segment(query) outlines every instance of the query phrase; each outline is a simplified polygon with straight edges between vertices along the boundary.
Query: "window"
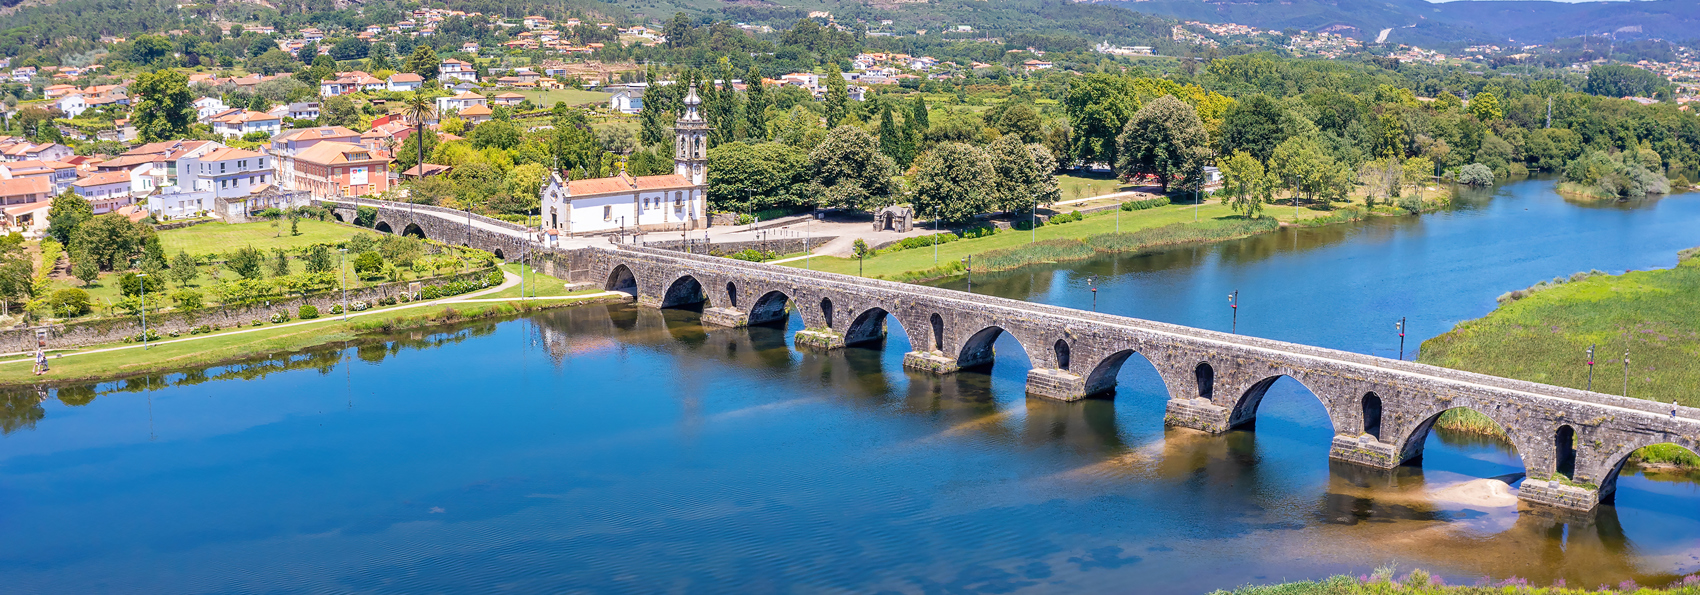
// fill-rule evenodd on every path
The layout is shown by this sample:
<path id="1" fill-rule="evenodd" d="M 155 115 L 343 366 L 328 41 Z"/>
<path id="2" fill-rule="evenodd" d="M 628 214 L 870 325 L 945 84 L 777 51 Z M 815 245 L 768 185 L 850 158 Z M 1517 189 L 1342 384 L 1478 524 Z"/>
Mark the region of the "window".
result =
<path id="1" fill-rule="evenodd" d="M 612 209 L 611 205 L 605 205 L 603 212 L 603 220 L 607 221 L 612 219 Z"/>

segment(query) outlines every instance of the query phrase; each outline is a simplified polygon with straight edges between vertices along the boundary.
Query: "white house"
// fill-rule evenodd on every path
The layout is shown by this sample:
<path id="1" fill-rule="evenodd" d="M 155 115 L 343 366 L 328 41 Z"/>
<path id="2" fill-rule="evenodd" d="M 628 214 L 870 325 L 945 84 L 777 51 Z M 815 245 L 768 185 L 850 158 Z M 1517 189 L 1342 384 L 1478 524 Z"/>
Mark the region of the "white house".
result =
<path id="1" fill-rule="evenodd" d="M 93 214 L 103 214 L 131 204 L 131 189 L 132 179 L 129 171 L 109 171 L 95 173 L 74 182 L 72 186 L 73 192 L 88 201 L 93 208 Z"/>
<path id="2" fill-rule="evenodd" d="M 262 112 L 256 112 L 245 110 L 241 110 L 236 113 L 224 116 L 213 121 L 213 132 L 228 137 L 241 137 L 252 132 L 262 132 L 272 136 L 281 130 L 281 120 L 278 116 Z"/>
<path id="3" fill-rule="evenodd" d="M 641 111 L 644 93 L 644 89 L 626 89 L 614 93 L 610 98 L 610 109 L 624 114 L 636 114 Z"/>
<path id="4" fill-rule="evenodd" d="M 59 109 L 71 118 L 75 118 L 88 109 L 88 105 L 85 96 L 79 93 L 73 93 L 60 98 L 56 103 Z"/>
<path id="5" fill-rule="evenodd" d="M 152 195 L 148 197 L 147 206 L 149 212 L 162 221 L 200 216 L 214 209 L 217 195 L 212 191 L 187 192 L 177 191 Z"/>
<path id="6" fill-rule="evenodd" d="M 570 234 L 591 234 L 625 230 L 669 230 L 699 229 L 706 226 L 706 151 L 708 127 L 697 111 L 701 102 L 693 87 L 685 99 L 686 113 L 676 123 L 675 174 L 635 177 L 622 172 L 614 177 L 566 181 L 554 174 L 541 193 L 542 223 L 547 228 Z"/>
<path id="7" fill-rule="evenodd" d="M 229 109 L 219 97 L 204 97 L 192 102 L 197 114 L 197 121 L 204 122 L 213 116 Z"/>
<path id="8" fill-rule="evenodd" d="M 271 157 L 256 152 L 226 147 L 211 152 L 196 158 L 185 160 L 179 174 L 179 188 L 190 191 L 213 191 L 218 198 L 245 197 L 276 185 L 277 181 Z"/>
<path id="9" fill-rule="evenodd" d="M 423 83 L 423 77 L 414 73 L 395 73 L 390 76 L 387 81 L 387 90 L 394 92 L 408 92 L 413 91 L 421 87 Z"/>
<path id="10" fill-rule="evenodd" d="M 285 113 L 287 117 L 298 120 L 316 120 L 321 114 L 319 102 L 296 102 L 288 104 Z"/>
<path id="11" fill-rule="evenodd" d="M 439 81 L 447 83 L 458 82 L 466 82 L 473 83 L 477 82 L 476 69 L 470 63 L 456 59 L 443 59 L 439 65 Z"/>
<path id="12" fill-rule="evenodd" d="M 436 98 L 437 115 L 444 117 L 451 112 L 457 112 L 475 106 L 483 106 L 487 104 L 487 99 L 479 94 L 466 91 L 452 96 Z"/>

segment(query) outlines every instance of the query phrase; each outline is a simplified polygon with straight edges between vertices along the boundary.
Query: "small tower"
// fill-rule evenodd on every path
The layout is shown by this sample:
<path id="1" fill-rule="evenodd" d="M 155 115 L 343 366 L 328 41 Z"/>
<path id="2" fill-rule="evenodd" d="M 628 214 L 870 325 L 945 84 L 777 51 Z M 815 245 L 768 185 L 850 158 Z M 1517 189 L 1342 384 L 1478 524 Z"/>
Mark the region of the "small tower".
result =
<path id="1" fill-rule="evenodd" d="M 701 101 L 693 84 L 684 100 L 685 114 L 677 120 L 675 128 L 675 173 L 690 180 L 692 185 L 706 185 L 707 138 L 710 128 L 699 112 Z"/>

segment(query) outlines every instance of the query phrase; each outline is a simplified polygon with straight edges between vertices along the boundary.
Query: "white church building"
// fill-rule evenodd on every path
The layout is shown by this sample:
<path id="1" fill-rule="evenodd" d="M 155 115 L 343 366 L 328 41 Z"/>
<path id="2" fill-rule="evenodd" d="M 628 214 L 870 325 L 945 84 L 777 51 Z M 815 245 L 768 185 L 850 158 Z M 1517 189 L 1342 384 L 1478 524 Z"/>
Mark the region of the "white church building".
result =
<path id="1" fill-rule="evenodd" d="M 686 112 L 675 124 L 675 174 L 654 176 L 631 176 L 622 171 L 614 177 L 564 181 L 557 171 L 541 192 L 542 226 L 570 235 L 591 234 L 624 231 L 674 231 L 706 228 L 708 224 L 706 189 L 707 136 L 709 128 L 699 113 L 700 99 L 693 86 L 685 100 Z"/>

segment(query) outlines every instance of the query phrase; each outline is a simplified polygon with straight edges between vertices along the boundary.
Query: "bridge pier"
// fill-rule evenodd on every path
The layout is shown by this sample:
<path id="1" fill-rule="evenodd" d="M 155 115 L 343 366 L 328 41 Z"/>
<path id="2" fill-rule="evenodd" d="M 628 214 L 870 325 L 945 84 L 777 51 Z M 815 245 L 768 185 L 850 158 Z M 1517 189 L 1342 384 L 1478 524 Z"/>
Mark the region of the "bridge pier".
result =
<path id="1" fill-rule="evenodd" d="M 1228 408 L 1217 405 L 1207 399 L 1201 398 L 1184 399 L 1172 397 L 1167 403 L 1165 423 L 1169 425 L 1189 428 L 1206 432 L 1220 434 L 1228 431 L 1233 425 L 1230 420 L 1231 414 Z"/>
<path id="2" fill-rule="evenodd" d="M 1543 480 L 1532 477 L 1526 477 L 1519 488 L 1518 492 L 1521 499 L 1530 503 L 1568 510 L 1579 511 L 1590 511 L 1597 507 L 1602 500 L 1610 496 L 1616 486 L 1604 486 L 1580 485 L 1566 480 L 1561 476 L 1556 476 L 1551 479 Z"/>
<path id="3" fill-rule="evenodd" d="M 750 315 L 736 309 L 712 307 L 703 309 L 701 320 L 703 324 L 717 326 L 735 328 L 751 325 Z"/>
<path id="4" fill-rule="evenodd" d="M 956 360 L 943 355 L 937 352 L 912 351 L 905 354 L 902 365 L 906 369 L 924 372 L 928 372 L 938 375 L 950 374 L 958 371 L 959 367 Z"/>
<path id="5" fill-rule="evenodd" d="M 1084 378 L 1067 370 L 1052 368 L 1036 368 L 1029 371 L 1027 376 L 1026 391 L 1028 395 L 1064 401 L 1075 401 L 1084 399 L 1094 391 L 1089 391 Z"/>
<path id="6" fill-rule="evenodd" d="M 1357 436 L 1336 435 L 1333 439 L 1329 456 L 1333 460 L 1379 469 L 1391 469 L 1400 466 L 1406 459 L 1400 449 L 1394 445 L 1384 443 L 1369 434 L 1361 434 Z"/>
<path id="7" fill-rule="evenodd" d="M 823 351 L 846 348 L 845 336 L 830 329 L 806 329 L 795 332 L 794 343 L 795 347 L 806 347 Z"/>

